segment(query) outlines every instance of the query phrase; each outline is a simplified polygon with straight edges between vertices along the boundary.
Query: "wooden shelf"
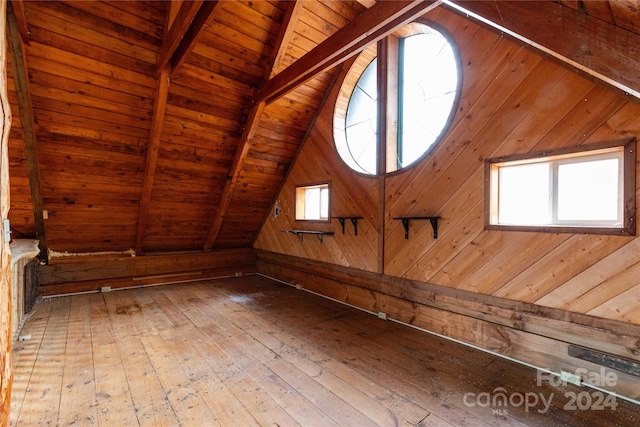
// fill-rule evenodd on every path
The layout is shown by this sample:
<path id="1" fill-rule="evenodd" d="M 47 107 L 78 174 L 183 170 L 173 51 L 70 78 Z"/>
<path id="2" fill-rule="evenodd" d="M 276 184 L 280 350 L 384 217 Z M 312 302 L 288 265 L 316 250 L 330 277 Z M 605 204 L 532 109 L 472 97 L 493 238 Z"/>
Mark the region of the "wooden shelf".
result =
<path id="1" fill-rule="evenodd" d="M 334 232 L 319 231 L 307 230 L 281 230 L 282 232 L 286 232 L 296 234 L 300 240 L 301 241 L 303 241 L 305 233 L 306 234 L 313 235 L 317 237 L 322 244 L 323 240 L 324 235 L 334 235 Z"/>
<path id="2" fill-rule="evenodd" d="M 401 221 L 405 231 L 405 239 L 409 239 L 409 226 L 410 220 L 429 220 L 432 226 L 433 230 L 433 236 L 436 240 L 438 236 L 438 222 L 439 216 L 417 216 L 415 217 L 396 217 L 392 219 L 397 220 Z"/>
<path id="3" fill-rule="evenodd" d="M 364 217 L 360 216 L 334 216 L 336 217 L 331 217 L 337 219 L 338 219 L 342 227 L 342 234 L 345 234 L 345 220 L 349 219 L 352 223 L 354 227 L 354 235 L 358 235 L 358 230 L 357 223 L 358 219 L 362 219 Z"/>

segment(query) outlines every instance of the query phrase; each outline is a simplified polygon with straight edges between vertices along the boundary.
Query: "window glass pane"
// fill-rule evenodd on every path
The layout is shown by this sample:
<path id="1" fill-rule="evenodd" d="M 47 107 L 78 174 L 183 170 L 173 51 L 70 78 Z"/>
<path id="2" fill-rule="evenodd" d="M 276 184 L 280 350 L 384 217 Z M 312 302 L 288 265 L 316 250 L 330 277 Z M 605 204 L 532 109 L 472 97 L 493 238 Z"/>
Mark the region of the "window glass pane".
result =
<path id="1" fill-rule="evenodd" d="M 551 223 L 550 195 L 550 163 L 539 163 L 535 164 L 499 167 L 499 208 L 498 223 L 505 225 L 541 225 Z"/>
<path id="2" fill-rule="evenodd" d="M 346 125 L 347 129 L 351 126 L 357 125 L 364 122 L 367 122 L 372 132 L 376 132 L 377 113 L 376 106 L 376 99 L 372 98 L 358 87 L 357 86 L 352 95 L 346 118 Z"/>
<path id="3" fill-rule="evenodd" d="M 362 91 L 373 100 L 377 100 L 377 58 L 374 58 L 365 70 L 358 81 L 357 86 Z"/>
<path id="4" fill-rule="evenodd" d="M 305 190 L 305 219 L 320 219 L 320 190 L 319 186 L 314 188 L 310 188 Z"/>
<path id="5" fill-rule="evenodd" d="M 620 196 L 619 191 L 619 159 L 615 158 L 576 163 L 562 164 L 558 165 L 558 221 L 616 221 L 618 217 Z"/>
<path id="6" fill-rule="evenodd" d="M 447 122 L 455 100 L 458 80 L 457 65 L 452 47 L 443 35 L 434 31 L 403 38 L 402 75 L 400 100 L 401 100 L 400 132 L 398 140 L 399 166 L 404 167 L 414 162 L 424 154 L 441 134 Z"/>
<path id="7" fill-rule="evenodd" d="M 414 22 L 407 25 L 389 36 L 391 43 L 387 43 L 389 63 L 379 64 L 376 57 L 377 49 L 376 45 L 369 46 L 359 55 L 344 81 L 337 100 L 334 115 L 334 138 L 337 152 L 346 164 L 355 171 L 372 175 L 379 173 L 392 172 L 412 164 L 422 157 L 443 134 L 444 128 L 455 111 L 460 77 L 457 54 L 445 36 L 437 30 L 426 25 Z M 378 66 L 390 67 L 385 75 L 396 80 L 385 85 L 386 97 L 379 97 L 388 100 L 388 106 L 378 106 Z M 380 141 L 377 135 L 379 112 L 386 112 L 388 121 L 388 141 Z M 378 171 L 379 155 L 386 156 L 387 171 Z M 377 144 L 384 144 L 386 154 L 382 148 Z M 392 134 L 397 128 L 397 135 Z"/>
<path id="8" fill-rule="evenodd" d="M 377 154 L 377 82 L 376 62 L 375 58 L 368 66 L 360 78 L 351 96 L 347 112 L 345 133 L 346 137 L 346 151 L 349 159 L 347 163 L 357 171 L 372 174 L 376 174 Z"/>
<path id="9" fill-rule="evenodd" d="M 328 218 L 329 214 L 329 193 L 328 188 L 323 188 L 321 189 L 320 198 L 320 215 L 322 219 L 324 219 Z"/>
<path id="10" fill-rule="evenodd" d="M 329 183 L 323 184 L 316 184 L 305 186 L 296 186 L 296 198 L 295 202 L 296 206 L 295 213 L 295 217 L 296 221 L 301 220 L 329 220 L 329 206 L 330 202 Z"/>
<path id="11" fill-rule="evenodd" d="M 376 169 L 377 155 L 376 134 L 372 133 L 368 123 L 362 123 L 352 126 L 346 129 L 346 133 L 348 142 L 347 147 L 349 153 L 354 163 L 360 171 L 371 174 L 375 174 Z"/>

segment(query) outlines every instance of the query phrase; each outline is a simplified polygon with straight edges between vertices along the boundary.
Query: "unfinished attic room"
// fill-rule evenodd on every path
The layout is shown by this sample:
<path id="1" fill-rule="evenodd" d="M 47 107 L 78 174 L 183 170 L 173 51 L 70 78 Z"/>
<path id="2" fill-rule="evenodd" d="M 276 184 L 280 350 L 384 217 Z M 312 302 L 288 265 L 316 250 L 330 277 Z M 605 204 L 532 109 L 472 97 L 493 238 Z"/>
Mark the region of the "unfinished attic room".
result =
<path id="1" fill-rule="evenodd" d="M 636 0 L 459 1 L 455 0 L 204 0 L 58 1 L 0 0 L 1 103 L 0 202 L 2 217 L 0 308 L 0 426 L 310 426 L 447 426 L 640 426 L 640 269 L 638 139 L 640 135 L 640 3 Z"/>

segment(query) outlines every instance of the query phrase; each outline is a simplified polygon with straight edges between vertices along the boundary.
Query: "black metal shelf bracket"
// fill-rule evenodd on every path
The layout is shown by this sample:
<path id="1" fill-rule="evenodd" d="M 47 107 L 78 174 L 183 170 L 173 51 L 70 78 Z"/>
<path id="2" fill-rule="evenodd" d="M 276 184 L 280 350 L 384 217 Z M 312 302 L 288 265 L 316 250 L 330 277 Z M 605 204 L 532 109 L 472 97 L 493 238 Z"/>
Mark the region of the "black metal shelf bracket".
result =
<path id="1" fill-rule="evenodd" d="M 358 228 L 357 223 L 358 219 L 362 219 L 364 217 L 360 216 L 338 216 L 334 217 L 331 217 L 337 219 L 341 225 L 342 229 L 342 234 L 345 234 L 345 220 L 348 219 L 350 220 L 354 227 L 354 235 L 358 235 Z"/>
<path id="2" fill-rule="evenodd" d="M 419 217 L 395 217 L 392 219 L 401 221 L 405 231 L 405 239 L 409 239 L 409 228 L 410 220 L 423 220 L 427 219 L 430 221 L 433 231 L 433 238 L 437 240 L 438 234 L 438 220 L 441 218 L 438 216 L 421 216 Z"/>
<path id="3" fill-rule="evenodd" d="M 304 235 L 306 234 L 315 235 L 322 244 L 323 242 L 323 237 L 327 235 L 334 235 L 334 232 L 317 231 L 307 230 L 280 230 L 283 232 L 287 232 L 295 234 L 302 242 L 304 239 Z"/>

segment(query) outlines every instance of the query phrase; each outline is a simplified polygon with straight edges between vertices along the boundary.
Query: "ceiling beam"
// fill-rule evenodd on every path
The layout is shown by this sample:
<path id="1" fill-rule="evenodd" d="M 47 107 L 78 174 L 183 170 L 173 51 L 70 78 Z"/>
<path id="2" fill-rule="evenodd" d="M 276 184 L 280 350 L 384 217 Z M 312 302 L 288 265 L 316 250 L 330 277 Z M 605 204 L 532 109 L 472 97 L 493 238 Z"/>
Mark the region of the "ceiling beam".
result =
<path id="1" fill-rule="evenodd" d="M 558 3 L 546 1 L 445 1 L 451 6 L 469 15 L 541 50 L 546 53 L 635 97 L 637 102 L 640 96 L 640 35 L 596 18 Z"/>
<path id="2" fill-rule="evenodd" d="M 160 73 L 157 83 L 157 87 L 154 102 L 154 107 L 150 130 L 149 143 L 147 151 L 145 171 L 137 224 L 137 229 L 135 249 L 136 256 L 142 253 L 146 227 L 148 222 L 150 202 L 154 181 L 161 136 L 166 108 L 170 83 L 170 67 L 167 65 Z"/>
<path id="3" fill-rule="evenodd" d="M 24 0 L 11 0 L 11 4 L 13 8 L 19 31 L 22 41 L 25 45 L 29 45 L 30 41 L 28 28 L 25 9 Z"/>
<path id="4" fill-rule="evenodd" d="M 188 56 L 193 50 L 204 34 L 209 26 L 215 10 L 219 3 L 218 1 L 207 0 L 200 8 L 176 49 L 170 60 L 171 66 L 171 74 L 173 75 L 178 68 L 182 65 Z"/>
<path id="5" fill-rule="evenodd" d="M 7 30 L 14 82 L 17 96 L 25 146 L 25 152 L 31 195 L 35 227 L 41 253 L 40 258 L 47 262 L 48 258 L 48 250 L 43 213 L 44 207 L 38 163 L 34 116 L 29 85 L 28 71 L 24 51 L 23 42 L 16 14 L 11 4 L 7 8 Z"/>
<path id="6" fill-rule="evenodd" d="M 249 151 L 251 141 L 255 135 L 259 122 L 261 116 L 265 106 L 265 102 L 261 102 L 253 107 L 249 113 L 244 131 L 235 154 L 233 162 L 224 187 L 218 207 L 218 211 L 214 218 L 213 223 L 203 248 L 206 253 L 211 251 L 219 233 L 223 221 L 226 215 L 243 167 Z"/>
<path id="7" fill-rule="evenodd" d="M 239 180 L 241 172 L 247 157 L 251 143 L 256 132 L 266 103 L 262 101 L 255 104 L 249 112 L 233 161 L 223 189 L 219 206 L 203 248 L 205 252 L 211 251 L 216 240 Z M 280 30 L 268 60 L 269 64 L 265 71 L 264 82 L 268 81 L 269 77 L 277 72 L 280 62 L 293 33 L 293 28 L 302 7 L 302 1 L 291 1 L 288 5 L 280 25 Z"/>
<path id="8" fill-rule="evenodd" d="M 279 46 L 273 60 L 273 65 L 269 74 L 268 78 L 271 78 L 279 72 L 286 49 L 293 35 L 295 26 L 291 23 L 296 23 L 303 8 L 303 1 L 293 1 L 288 3 L 288 6 L 283 17 L 282 27 L 284 30 L 279 32 L 278 37 L 274 46 Z"/>
<path id="9" fill-rule="evenodd" d="M 328 38 L 262 86 L 254 100 L 254 104 L 262 102 L 271 103 L 303 83 L 324 71 L 337 65 L 360 52 L 366 47 L 439 5 L 442 1 L 420 0 L 406 1 L 381 1 L 365 11 L 347 25 Z"/>
<path id="10" fill-rule="evenodd" d="M 168 30 L 162 45 L 158 53 L 157 71 L 158 79 L 154 102 L 154 107 L 150 130 L 149 143 L 146 160 L 145 173 L 138 217 L 135 250 L 136 255 L 142 254 L 146 228 L 148 221 L 152 194 L 164 120 L 169 92 L 171 75 L 182 64 L 206 31 L 218 1 L 189 0 L 182 3 L 177 13 L 170 11 L 167 17 L 167 24 Z M 172 7 L 176 4 L 172 2 Z"/>
<path id="11" fill-rule="evenodd" d="M 160 73 L 168 64 L 190 27 L 192 22 L 196 16 L 204 1 L 205 0 L 196 0 L 192 1 L 187 1 L 183 2 L 169 30 L 164 37 L 163 43 L 158 52 L 156 67 L 156 73 Z"/>

